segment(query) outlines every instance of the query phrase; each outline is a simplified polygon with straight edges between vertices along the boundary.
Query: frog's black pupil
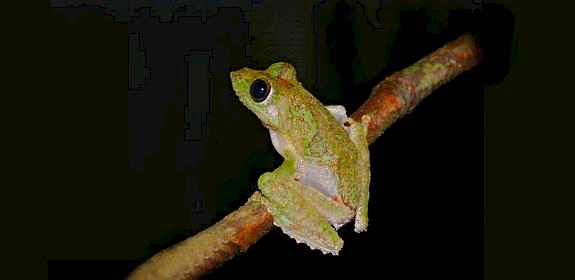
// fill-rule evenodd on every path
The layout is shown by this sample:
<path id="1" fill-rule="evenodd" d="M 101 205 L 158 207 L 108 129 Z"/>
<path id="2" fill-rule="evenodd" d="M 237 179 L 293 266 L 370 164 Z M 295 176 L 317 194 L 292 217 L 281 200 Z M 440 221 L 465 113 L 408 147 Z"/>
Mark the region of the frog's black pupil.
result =
<path id="1" fill-rule="evenodd" d="M 253 82 L 251 86 L 250 93 L 255 102 L 259 102 L 263 101 L 267 96 L 269 92 L 269 88 L 267 84 L 264 80 L 260 79 L 258 79 Z"/>

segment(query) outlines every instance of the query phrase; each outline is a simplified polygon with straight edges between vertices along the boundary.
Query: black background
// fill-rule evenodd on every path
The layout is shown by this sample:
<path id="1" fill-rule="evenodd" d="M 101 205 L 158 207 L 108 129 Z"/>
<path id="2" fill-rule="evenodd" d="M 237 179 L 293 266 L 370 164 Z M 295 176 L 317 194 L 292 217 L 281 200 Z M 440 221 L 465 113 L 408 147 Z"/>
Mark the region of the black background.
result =
<path id="1" fill-rule="evenodd" d="M 35 34 L 44 52 L 38 85 L 36 124 L 32 140 L 33 173 L 22 177 L 22 182 L 45 186 L 37 194 L 45 211 L 40 212 L 42 270 L 52 278 L 122 278 L 147 258 L 203 229 L 243 204 L 254 189 L 258 175 L 279 165 L 282 159 L 273 151 L 266 130 L 232 95 L 227 72 L 245 66 L 263 68 L 275 61 L 289 61 L 298 67 L 298 78 L 325 104 L 344 104 L 351 113 L 365 100 L 370 90 L 380 79 L 410 64 L 466 31 L 478 34 L 485 52 L 485 63 L 444 86 L 421 103 L 413 113 L 393 125 L 370 147 L 372 170 L 369 231 L 356 235 L 348 224 L 339 231 L 346 244 L 339 257 L 325 256 L 296 243 L 275 228 L 247 251 L 211 273 L 206 278 L 255 277 L 342 277 L 355 275 L 367 278 L 483 278 L 486 259 L 488 275 L 510 275 L 533 268 L 520 261 L 513 262 L 511 255 L 531 252 L 536 246 L 527 247 L 521 234 L 533 228 L 520 226 L 523 211 L 509 205 L 515 203 L 537 205 L 522 195 L 526 188 L 516 179 L 533 175 L 510 160 L 529 161 L 523 142 L 503 138 L 521 128 L 541 127 L 540 123 L 507 112 L 522 110 L 517 103 L 519 91 L 512 86 L 535 80 L 515 77 L 513 72 L 526 73 L 517 57 L 525 43 L 518 36 L 516 7 L 467 1 L 412 3 L 365 4 L 359 1 L 337 1 L 320 5 L 317 37 L 305 35 L 306 54 L 302 57 L 271 32 L 254 27 L 283 19 L 269 14 L 275 4 L 256 2 L 246 9 L 220 11 L 188 25 L 162 22 L 162 16 L 144 8 L 126 23 L 118 11 L 97 6 L 58 7 L 51 5 L 49 14 Z M 209 49 L 211 82 L 207 92 L 187 85 L 186 54 Z M 128 34 L 141 34 L 145 63 L 134 62 Z M 136 67 L 140 76 L 130 72 L 128 99 L 125 94 L 125 65 Z M 309 10 L 276 8 L 294 17 L 310 17 Z M 221 27 L 210 29 L 211 18 L 230 28 L 223 33 Z M 193 119 L 186 104 L 189 97 L 201 104 L 191 110 Z M 16 165 L 30 164 L 26 156 L 13 160 Z M 508 235 L 502 229 L 508 227 L 523 229 Z M 486 242 L 501 248 L 485 251 Z M 525 113 L 535 114 L 539 111 L 523 109 Z"/>

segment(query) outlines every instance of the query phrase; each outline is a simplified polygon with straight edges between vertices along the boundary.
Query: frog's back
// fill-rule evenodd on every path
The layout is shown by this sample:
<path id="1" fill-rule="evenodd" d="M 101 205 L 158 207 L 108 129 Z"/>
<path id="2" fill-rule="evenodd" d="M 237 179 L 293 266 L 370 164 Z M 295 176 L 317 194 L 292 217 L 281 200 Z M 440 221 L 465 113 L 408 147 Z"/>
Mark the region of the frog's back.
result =
<path id="1" fill-rule="evenodd" d="M 336 119 L 316 98 L 304 89 L 302 88 L 297 91 L 300 99 L 307 99 L 303 102 L 296 102 L 287 108 L 290 121 L 285 123 L 289 125 L 286 130 L 293 139 L 297 152 L 305 158 L 304 160 L 322 165 L 331 164 L 343 155 L 354 155 L 356 148 L 341 124 Z"/>
<path id="2" fill-rule="evenodd" d="M 356 147 L 341 124 L 336 119 L 313 95 L 302 88 L 295 93 L 293 105 L 286 107 L 287 112 L 282 112 L 287 115 L 290 121 L 285 122 L 286 126 L 284 129 L 288 137 L 292 138 L 291 142 L 302 165 L 302 181 L 315 188 L 327 195 L 334 198 L 338 196 L 338 190 L 345 189 L 352 183 L 349 176 L 344 176 L 346 171 L 355 169 L 357 153 Z M 298 102 L 297 99 L 305 99 Z"/>

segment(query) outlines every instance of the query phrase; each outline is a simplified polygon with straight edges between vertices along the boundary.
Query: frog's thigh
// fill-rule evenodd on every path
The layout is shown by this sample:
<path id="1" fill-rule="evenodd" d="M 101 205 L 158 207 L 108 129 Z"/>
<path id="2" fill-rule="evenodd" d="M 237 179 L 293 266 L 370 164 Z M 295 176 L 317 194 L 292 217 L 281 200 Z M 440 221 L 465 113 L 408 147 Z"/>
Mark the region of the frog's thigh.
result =
<path id="1" fill-rule="evenodd" d="M 352 124 L 345 130 L 347 130 L 351 140 L 356 145 L 358 152 L 358 170 L 357 177 L 355 181 L 357 185 L 358 197 L 354 229 L 357 232 L 361 232 L 366 230 L 368 225 L 368 208 L 369 194 L 370 174 L 369 151 L 366 137 L 368 124 L 370 120 L 370 116 L 364 115 L 361 122 L 357 122 L 350 118 L 348 118 L 348 122 Z"/>
<path id="2" fill-rule="evenodd" d="M 344 204 L 335 200 L 312 188 L 308 186 L 301 184 L 294 185 L 294 190 L 298 192 L 308 203 L 314 206 L 323 216 L 327 218 L 330 223 L 337 229 L 348 222 L 352 219 L 354 215 L 354 211 Z"/>
<path id="3" fill-rule="evenodd" d="M 259 187 L 263 195 L 258 200 L 264 204 L 270 212 L 274 218 L 274 224 L 282 229 L 282 231 L 299 242 L 303 242 L 313 249 L 319 249 L 325 253 L 330 253 L 337 255 L 340 250 L 343 246 L 343 241 L 338 235 L 334 228 L 330 224 L 328 220 L 295 189 L 301 187 L 301 184 L 289 178 L 280 178 L 273 177 L 272 173 L 264 173 L 258 182 Z M 271 176 L 272 178 L 265 178 Z"/>

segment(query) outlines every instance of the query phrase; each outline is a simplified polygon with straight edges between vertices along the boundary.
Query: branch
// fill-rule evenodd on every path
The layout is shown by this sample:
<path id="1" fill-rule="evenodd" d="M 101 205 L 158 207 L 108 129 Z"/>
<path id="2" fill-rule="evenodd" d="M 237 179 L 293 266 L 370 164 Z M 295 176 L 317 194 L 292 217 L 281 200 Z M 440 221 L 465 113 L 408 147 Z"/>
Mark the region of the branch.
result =
<path id="1" fill-rule="evenodd" d="M 368 100 L 350 117 L 361 121 L 361 116 L 367 114 L 371 116 L 367 138 L 371 145 L 392 123 L 411 112 L 421 100 L 428 96 L 431 92 L 463 72 L 472 68 L 480 62 L 482 55 L 478 42 L 471 35 L 467 34 L 447 44 L 408 67 L 391 75 L 374 87 Z"/>
<path id="2" fill-rule="evenodd" d="M 261 237 L 273 228 L 273 216 L 258 202 L 249 200 L 246 204 L 228 215 L 219 222 L 197 234 L 175 245 L 156 254 L 133 271 L 128 279 L 195 279 L 240 253 L 244 252 Z M 364 114 L 369 114 L 371 118 L 368 134 L 368 142 L 372 143 L 394 122 L 412 111 L 420 101 L 430 94 L 435 89 L 478 64 L 481 59 L 481 52 L 478 42 L 470 35 L 466 34 L 440 48 L 412 65 L 391 75 L 381 82 L 373 89 L 369 98 L 351 117 L 359 121 Z"/>

